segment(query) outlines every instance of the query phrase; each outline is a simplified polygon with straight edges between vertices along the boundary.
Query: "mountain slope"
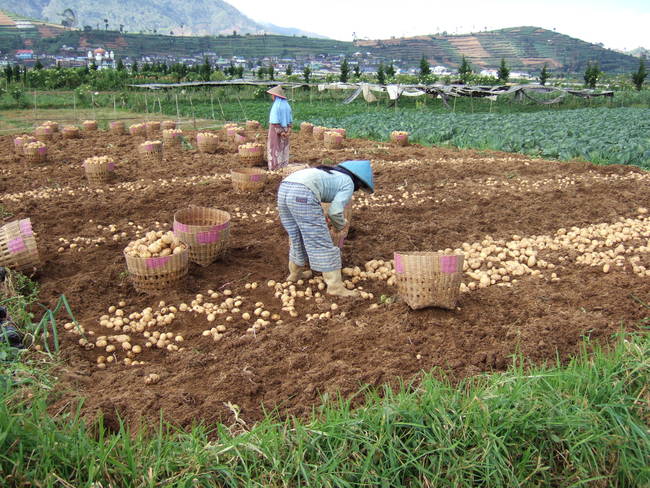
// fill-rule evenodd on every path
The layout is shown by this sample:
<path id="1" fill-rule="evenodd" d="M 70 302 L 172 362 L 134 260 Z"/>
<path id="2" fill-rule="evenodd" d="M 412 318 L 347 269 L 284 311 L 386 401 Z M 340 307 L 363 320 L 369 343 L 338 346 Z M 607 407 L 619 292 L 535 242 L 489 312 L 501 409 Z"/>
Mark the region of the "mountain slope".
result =
<path id="1" fill-rule="evenodd" d="M 252 33 L 262 31 L 263 27 L 242 14 L 238 10 L 222 0 L 53 0 L 28 0 L 20 3 L 15 0 L 0 0 L 0 8 L 21 15 L 56 22 L 60 22 L 66 9 L 70 9 L 76 14 L 78 27 L 89 26 L 102 29 L 106 27 L 104 19 L 108 20 L 108 29 L 118 30 L 121 24 L 126 32 L 157 32 L 166 34 L 205 35 L 232 34 L 234 29 L 239 33 Z"/>
<path id="2" fill-rule="evenodd" d="M 550 69 L 572 72 L 583 72 L 589 62 L 598 62 L 601 69 L 608 72 L 627 72 L 638 66 L 638 61 L 633 57 L 542 28 L 530 26 L 524 26 L 464 35 L 448 36 L 423 36 L 385 40 L 361 40 L 355 42 L 360 51 L 368 51 L 388 59 L 396 59 L 397 55 L 413 64 L 417 64 L 423 55 L 430 63 L 458 67 L 464 54 L 475 70 L 484 67 L 498 67 L 503 57 L 511 68 L 519 69 L 538 70 L 546 63 Z"/>

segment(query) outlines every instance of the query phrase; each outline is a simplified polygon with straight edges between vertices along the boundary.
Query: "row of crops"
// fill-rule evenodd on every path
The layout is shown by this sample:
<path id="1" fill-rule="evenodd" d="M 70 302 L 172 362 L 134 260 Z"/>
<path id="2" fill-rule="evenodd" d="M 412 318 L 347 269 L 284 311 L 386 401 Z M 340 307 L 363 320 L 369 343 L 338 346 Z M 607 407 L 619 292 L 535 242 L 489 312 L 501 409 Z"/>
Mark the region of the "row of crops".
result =
<path id="1" fill-rule="evenodd" d="M 448 145 L 464 148 L 491 149 L 510 152 L 517 152 L 536 157 L 565 160 L 582 159 L 599 164 L 617 164 L 636 165 L 650 170 L 650 109 L 634 108 L 619 108 L 611 109 L 600 108 L 566 111 L 556 111 L 510 114 L 437 114 L 414 111 L 403 111 L 385 114 L 378 118 L 375 114 L 362 114 L 310 120 L 317 125 L 345 127 L 353 137 L 384 140 L 392 130 L 408 131 L 413 142 L 429 145 Z"/>

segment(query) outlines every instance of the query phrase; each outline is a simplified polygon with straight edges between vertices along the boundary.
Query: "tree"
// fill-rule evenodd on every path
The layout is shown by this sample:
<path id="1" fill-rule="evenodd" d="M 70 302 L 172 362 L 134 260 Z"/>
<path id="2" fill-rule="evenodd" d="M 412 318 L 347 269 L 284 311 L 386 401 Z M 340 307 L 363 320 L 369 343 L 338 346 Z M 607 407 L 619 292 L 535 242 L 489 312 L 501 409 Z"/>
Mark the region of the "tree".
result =
<path id="1" fill-rule="evenodd" d="M 503 83 L 507 83 L 510 74 L 510 70 L 507 66 L 504 57 L 503 59 L 502 57 L 500 66 L 497 72 L 497 79 Z"/>
<path id="2" fill-rule="evenodd" d="M 138 73 L 138 69 L 139 69 L 137 61 L 134 60 L 131 67 L 132 73 Z"/>
<path id="3" fill-rule="evenodd" d="M 7 84 L 11 83 L 13 76 L 13 68 L 8 64 L 7 64 L 4 69 L 5 79 L 6 77 L 7 83 Z"/>
<path id="4" fill-rule="evenodd" d="M 269 78 L 272 82 L 273 81 L 275 80 L 274 75 L 275 77 L 275 73 L 274 66 L 271 64 L 268 69 Z"/>
<path id="5" fill-rule="evenodd" d="M 377 79 L 379 84 L 384 85 L 386 81 L 385 68 L 383 64 L 384 63 L 380 63 L 377 72 Z"/>
<path id="6" fill-rule="evenodd" d="M 396 71 L 392 62 L 385 70 L 386 75 L 390 78 L 394 77 L 396 75 Z"/>
<path id="7" fill-rule="evenodd" d="M 596 84 L 602 73 L 599 68 L 598 63 L 593 63 L 589 62 L 585 71 L 584 76 L 585 86 L 592 89 L 596 88 Z"/>
<path id="8" fill-rule="evenodd" d="M 108 25 L 109 25 L 108 19 L 104 19 L 105 29 L 106 30 L 108 29 Z"/>
<path id="9" fill-rule="evenodd" d="M 550 75 L 549 75 L 547 67 L 547 64 L 545 63 L 540 73 L 539 80 L 539 81 L 541 85 L 545 85 Z"/>
<path id="10" fill-rule="evenodd" d="M 634 85 L 638 91 L 640 91 L 647 76 L 647 72 L 645 66 L 645 59 L 642 55 L 639 61 L 639 67 L 636 73 L 632 73 L 631 77 Z"/>
<path id="11" fill-rule="evenodd" d="M 208 57 L 204 57 L 204 62 L 200 67 L 199 73 L 203 81 L 208 81 L 210 80 L 210 76 L 212 72 L 212 68 L 207 58 Z"/>
<path id="12" fill-rule="evenodd" d="M 266 69 L 263 67 L 259 67 L 257 75 L 259 77 L 257 78 L 261 80 L 265 77 Z"/>
<path id="13" fill-rule="evenodd" d="M 242 65 L 236 67 L 236 73 L 237 78 L 243 78 L 244 68 Z"/>
<path id="14" fill-rule="evenodd" d="M 348 63 L 347 58 L 344 58 L 343 62 L 341 63 L 340 70 L 340 75 L 339 80 L 344 83 L 348 81 L 350 70 L 349 64 Z"/>
<path id="15" fill-rule="evenodd" d="M 354 69 L 353 71 L 354 75 L 356 78 L 360 78 L 361 76 L 361 72 L 359 64 L 357 63 L 358 64 L 354 65 Z"/>
<path id="16" fill-rule="evenodd" d="M 430 64 L 427 60 L 423 55 L 420 62 L 420 78 L 423 79 L 431 74 Z"/>
<path id="17" fill-rule="evenodd" d="M 286 76 L 291 76 L 293 73 L 293 68 L 291 64 L 290 63 L 287 67 L 285 71 Z"/>
<path id="18" fill-rule="evenodd" d="M 21 70 L 19 65 L 17 63 L 13 68 L 13 77 L 16 82 L 20 81 L 21 75 Z"/>
<path id="19" fill-rule="evenodd" d="M 309 83 L 310 81 L 310 77 L 312 72 L 310 67 L 307 64 L 303 69 L 303 77 L 305 81 L 305 83 Z"/>
<path id="20" fill-rule="evenodd" d="M 459 68 L 459 75 L 462 83 L 468 83 L 472 77 L 473 73 L 470 63 L 466 59 L 464 55 L 463 55 L 460 67 Z"/>
<path id="21" fill-rule="evenodd" d="M 91 61 L 90 65 L 90 69 L 94 71 L 95 71 L 99 68 L 98 67 L 95 62 L 94 60 L 92 61 Z"/>
<path id="22" fill-rule="evenodd" d="M 36 70 L 41 70 L 43 69 L 43 65 L 40 61 L 40 59 L 37 59 L 35 63 L 34 68 Z"/>

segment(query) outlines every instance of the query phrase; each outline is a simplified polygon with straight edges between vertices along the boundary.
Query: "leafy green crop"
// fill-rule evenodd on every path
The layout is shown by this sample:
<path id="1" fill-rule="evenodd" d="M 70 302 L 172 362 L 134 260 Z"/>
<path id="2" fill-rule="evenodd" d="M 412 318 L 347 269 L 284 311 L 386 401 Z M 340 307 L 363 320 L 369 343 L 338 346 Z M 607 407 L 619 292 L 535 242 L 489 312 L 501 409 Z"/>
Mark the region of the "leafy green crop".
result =
<path id="1" fill-rule="evenodd" d="M 371 114 L 361 114 L 335 118 L 323 118 L 312 120 L 315 124 L 327 126 L 338 126 L 346 128 L 350 136 L 382 140 L 386 140 L 392 130 L 402 130 L 410 132 L 410 141 L 428 145 L 450 145 L 462 148 L 489 149 L 522 153 L 537 157 L 566 160 L 583 159 L 599 164 L 615 164 L 636 165 L 650 170 L 650 110 L 634 108 L 596 109 L 508 114 L 438 114 L 410 111 L 402 111 L 394 113 L 382 113 L 381 117 Z"/>

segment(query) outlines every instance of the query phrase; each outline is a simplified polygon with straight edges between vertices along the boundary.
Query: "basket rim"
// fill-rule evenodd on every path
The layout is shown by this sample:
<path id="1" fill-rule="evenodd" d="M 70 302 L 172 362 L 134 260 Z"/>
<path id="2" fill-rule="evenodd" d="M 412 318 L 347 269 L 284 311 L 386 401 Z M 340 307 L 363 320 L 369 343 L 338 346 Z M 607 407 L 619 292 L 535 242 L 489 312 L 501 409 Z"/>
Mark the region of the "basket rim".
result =
<path id="1" fill-rule="evenodd" d="M 207 211 L 216 215 L 217 216 L 225 217 L 225 219 L 220 219 L 218 224 L 230 223 L 231 219 L 230 213 L 224 210 L 218 209 L 213 207 L 209 207 L 197 206 L 192 205 L 178 210 L 174 213 L 174 221 L 184 225 L 195 227 L 211 227 L 217 224 L 203 224 L 201 225 L 188 223 L 183 219 L 187 217 L 183 214 L 198 210 L 203 212 Z"/>

